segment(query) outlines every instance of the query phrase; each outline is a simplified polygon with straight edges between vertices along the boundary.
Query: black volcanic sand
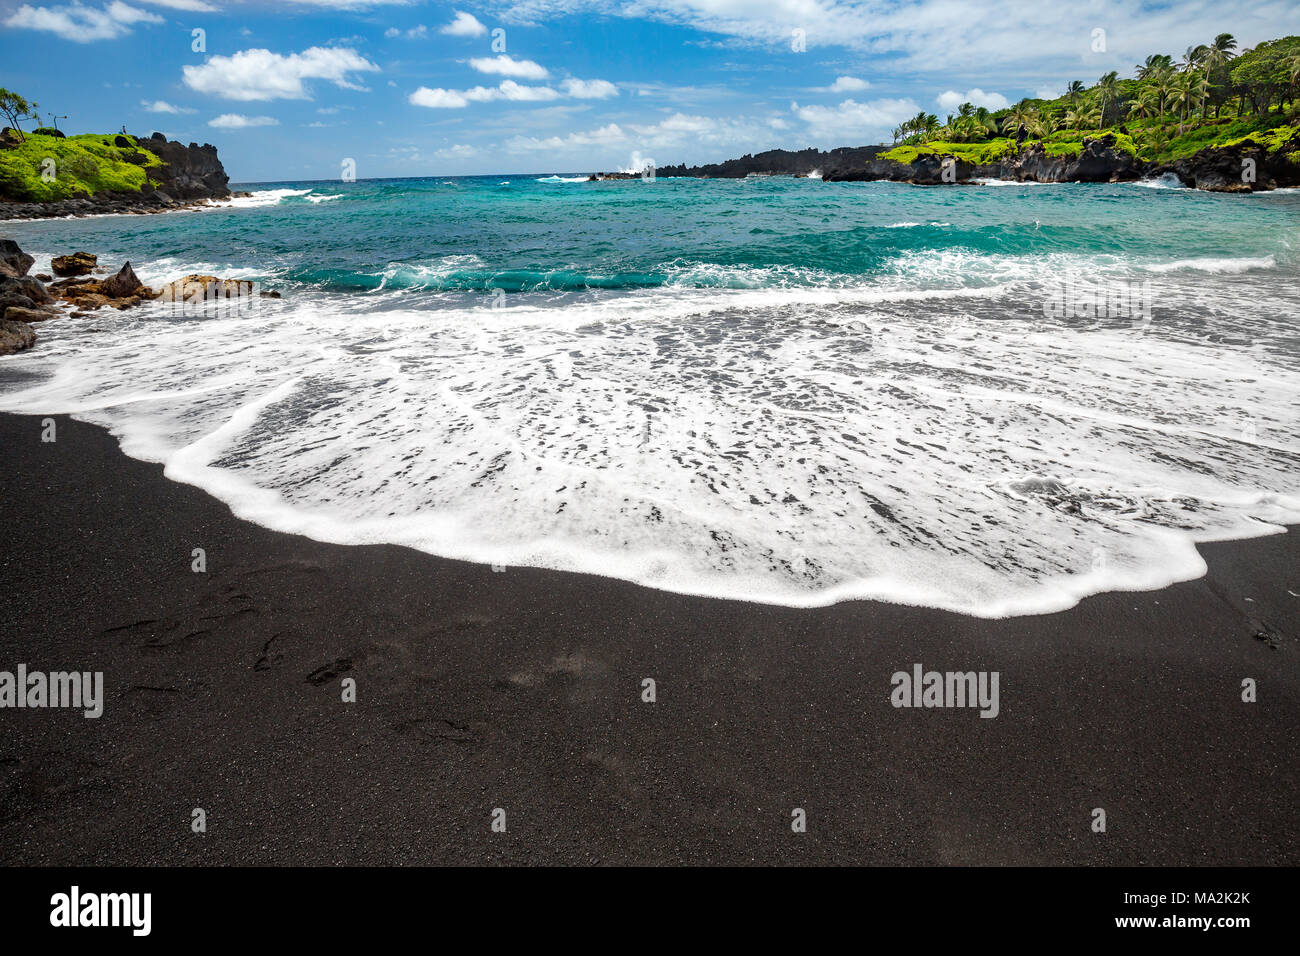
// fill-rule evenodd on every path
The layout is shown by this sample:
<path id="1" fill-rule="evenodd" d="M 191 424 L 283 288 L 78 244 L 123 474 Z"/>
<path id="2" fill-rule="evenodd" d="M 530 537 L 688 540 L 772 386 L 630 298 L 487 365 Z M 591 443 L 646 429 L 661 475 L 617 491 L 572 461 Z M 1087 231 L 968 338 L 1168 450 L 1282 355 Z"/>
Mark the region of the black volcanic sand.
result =
<path id="1" fill-rule="evenodd" d="M 248 525 L 203 491 L 163 479 L 160 467 L 125 458 L 106 431 L 59 417 L 57 443 L 40 443 L 40 418 L 0 416 L 5 490 L 0 499 L 0 670 L 104 670 L 106 707 L 98 721 L 70 711 L 0 710 L 0 864 L 473 863 L 1271 864 L 1300 862 L 1296 742 L 1300 718 L 1300 671 L 1296 641 L 1300 564 L 1296 533 L 1204 547 L 1210 575 L 1163 591 L 1095 596 L 1065 614 L 994 621 L 871 602 L 810 611 L 677 596 L 602 578 L 514 568 L 500 572 L 391 546 L 339 547 Z M 975 710 L 893 709 L 889 676 L 918 662 L 940 670 L 999 670 L 1002 714 L 982 720 Z M 341 703 L 341 677 L 356 678 L 359 702 Z M 791 833 L 791 808 L 807 809 L 808 832 Z M 1258 680 L 1258 703 L 1241 702 L 1242 678 Z M 207 810 L 207 833 L 190 832 L 192 808 Z M 1092 808 L 1107 810 L 1107 833 L 1090 832 Z M 506 808 L 507 832 L 490 832 L 492 808 Z M 657 681 L 657 703 L 640 701 L 642 677 Z M 190 571 L 194 547 L 206 548 L 208 573 Z"/>

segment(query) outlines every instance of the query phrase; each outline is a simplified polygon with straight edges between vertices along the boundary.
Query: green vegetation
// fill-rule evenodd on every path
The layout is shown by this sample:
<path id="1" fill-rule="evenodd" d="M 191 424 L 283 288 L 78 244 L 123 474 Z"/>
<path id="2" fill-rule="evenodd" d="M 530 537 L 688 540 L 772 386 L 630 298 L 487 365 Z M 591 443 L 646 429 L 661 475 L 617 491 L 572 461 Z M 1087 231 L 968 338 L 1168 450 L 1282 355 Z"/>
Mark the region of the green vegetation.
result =
<path id="1" fill-rule="evenodd" d="M 20 139 L 24 138 L 20 125 L 21 120 L 29 117 L 36 118 L 35 110 L 40 105 L 34 102 L 30 103 L 22 96 L 7 89 L 0 87 L 0 112 L 9 120 L 9 124 L 17 131 Z"/>
<path id="2" fill-rule="evenodd" d="M 1015 140 L 1005 137 L 1000 137 L 977 143 L 958 143 L 937 141 L 923 144 L 898 146 L 883 154 L 883 158 L 894 160 L 903 163 L 911 163 L 922 155 L 952 156 L 959 160 L 975 164 L 991 163 L 1011 155 L 1015 150 Z"/>
<path id="3" fill-rule="evenodd" d="M 162 166 L 162 162 L 153 152 L 135 147 L 134 137 L 124 137 L 131 145 L 123 147 L 113 145 L 118 136 L 89 134 L 64 138 L 30 133 L 14 148 L 0 149 L 0 195 L 21 201 L 47 201 L 88 196 L 107 191 L 137 192 L 145 185 L 148 169 Z"/>
<path id="4" fill-rule="evenodd" d="M 1073 80 L 1061 96 L 1050 100 L 1027 98 L 1008 108 L 994 112 L 965 103 L 943 123 L 933 114 L 921 113 L 894 129 L 895 147 L 883 157 L 909 163 L 920 155 L 951 155 L 973 163 L 992 162 L 1021 146 L 1039 142 L 1050 156 L 1078 155 L 1084 139 L 1114 134 L 1117 148 L 1147 161 L 1166 161 L 1184 157 L 1206 147 L 1253 143 L 1274 152 L 1295 138 L 1300 122 L 1300 36 L 1284 37 L 1238 52 L 1236 39 L 1224 32 L 1210 43 L 1189 48 L 1179 62 L 1167 54 L 1153 54 L 1136 66 L 1134 78 L 1121 78 L 1113 71 L 1101 77 L 1092 88 Z"/>

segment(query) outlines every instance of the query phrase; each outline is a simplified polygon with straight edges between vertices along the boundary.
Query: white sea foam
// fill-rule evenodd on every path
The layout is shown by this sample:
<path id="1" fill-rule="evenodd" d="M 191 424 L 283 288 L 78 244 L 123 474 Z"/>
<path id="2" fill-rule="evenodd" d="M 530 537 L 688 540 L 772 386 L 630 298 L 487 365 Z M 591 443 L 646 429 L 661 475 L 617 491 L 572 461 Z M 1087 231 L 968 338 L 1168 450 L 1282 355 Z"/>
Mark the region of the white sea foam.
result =
<path id="1" fill-rule="evenodd" d="M 536 179 L 537 182 L 554 183 L 579 183 L 588 181 L 589 177 L 584 176 L 572 177 L 561 177 L 556 174 L 551 176 L 543 177 Z"/>
<path id="2" fill-rule="evenodd" d="M 1153 263 L 1142 266 L 1147 270 L 1153 272 L 1168 272 L 1188 270 L 1215 273 L 1240 273 L 1252 270 L 1274 268 L 1277 264 L 1274 255 L 1264 257 L 1242 257 L 1204 258 L 1180 260 L 1164 263 Z"/>
<path id="3" fill-rule="evenodd" d="M 324 202 L 336 200 L 343 198 L 343 193 L 329 194 L 322 194 L 312 193 L 304 197 L 310 202 L 317 204 Z"/>
<path id="4" fill-rule="evenodd" d="M 1193 542 L 1270 533 L 1300 519 L 1300 404 L 1295 361 L 1280 344 L 1294 329 L 1256 315 L 1233 319 L 1211 340 L 1186 313 L 1219 309 L 1231 289 L 1205 289 L 1176 270 L 1151 276 L 1161 313 L 1152 327 L 1049 322 L 1034 298 L 1044 277 L 1091 277 L 1116 267 L 1081 258 L 986 257 L 974 288 L 925 288 L 939 276 L 976 265 L 956 253 L 900 256 L 894 272 L 873 285 L 650 289 L 555 307 L 531 300 L 505 308 L 369 311 L 348 300 L 285 301 L 240 317 L 178 318 L 156 304 L 104 323 L 63 319 L 42 330 L 42 348 L 1 360 L 44 377 L 0 396 L 0 411 L 69 414 L 110 427 L 130 455 L 165 463 L 167 476 L 206 488 L 249 521 L 338 543 L 391 542 L 474 561 L 587 571 L 681 592 L 808 606 L 852 598 L 875 598 L 992 616 L 1053 611 L 1101 590 L 1153 588 L 1204 573 Z M 148 264 L 149 273 L 196 270 L 207 263 Z M 464 265 L 440 259 L 424 266 L 440 271 Z"/>
<path id="5" fill-rule="evenodd" d="M 214 204 L 230 208 L 244 208 L 277 205 L 286 198 L 305 196 L 311 193 L 311 189 L 302 189 L 282 188 L 254 191 L 248 196 L 234 197 L 227 202 Z"/>
<path id="6" fill-rule="evenodd" d="M 1133 181 L 1133 185 L 1146 188 L 1161 189 L 1188 189 L 1176 174 L 1168 172 L 1158 177 Z"/>

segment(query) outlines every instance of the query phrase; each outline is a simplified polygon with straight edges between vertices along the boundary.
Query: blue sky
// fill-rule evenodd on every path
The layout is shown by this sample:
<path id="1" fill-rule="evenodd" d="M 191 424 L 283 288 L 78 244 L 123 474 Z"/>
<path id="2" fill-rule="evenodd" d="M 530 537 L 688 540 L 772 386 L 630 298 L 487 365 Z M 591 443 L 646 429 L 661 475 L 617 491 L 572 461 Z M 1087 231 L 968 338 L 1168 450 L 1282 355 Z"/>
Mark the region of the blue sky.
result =
<path id="1" fill-rule="evenodd" d="M 921 109 L 943 115 L 965 99 L 995 108 L 1028 95 L 1055 95 L 1073 78 L 1091 82 L 1111 68 L 1132 76 L 1134 65 L 1152 51 L 1175 54 L 1226 30 L 1245 45 L 1300 31 L 1300 4 L 1287 0 L 1232 5 L 1196 0 L 1173 4 L 1085 0 L 1068 6 L 1036 0 L 916 0 L 513 0 L 461 3 L 306 0 L 260 3 L 231 0 L 97 0 L 18 3 L 0 0 L 0 84 L 37 101 L 71 132 L 129 131 L 216 144 L 233 181 L 331 179 L 353 158 L 358 177 L 589 171 L 719 160 L 768 148 L 887 143 L 891 127 Z"/>

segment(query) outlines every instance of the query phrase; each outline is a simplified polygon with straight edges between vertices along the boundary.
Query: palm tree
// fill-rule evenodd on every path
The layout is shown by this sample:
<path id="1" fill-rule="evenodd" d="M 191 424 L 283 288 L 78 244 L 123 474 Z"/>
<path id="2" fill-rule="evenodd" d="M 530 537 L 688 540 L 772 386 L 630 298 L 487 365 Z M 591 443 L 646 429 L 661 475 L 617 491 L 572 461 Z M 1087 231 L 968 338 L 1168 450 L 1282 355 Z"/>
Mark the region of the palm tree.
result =
<path id="1" fill-rule="evenodd" d="M 1064 119 L 1065 128 L 1080 130 L 1092 129 L 1100 127 L 1102 123 L 1102 111 L 1096 103 L 1086 100 L 1067 112 Z"/>
<path id="2" fill-rule="evenodd" d="M 1180 65 L 1183 72 L 1190 72 L 1198 67 L 1204 59 L 1209 49 L 1205 44 L 1194 46 L 1189 46 L 1184 54 L 1184 58 Z"/>
<path id="3" fill-rule="evenodd" d="M 1100 78 L 1097 87 L 1097 94 L 1099 102 L 1100 125 L 1103 129 L 1105 125 L 1105 116 L 1107 107 L 1119 99 L 1120 91 L 1117 71 L 1111 71 Z"/>
<path id="4" fill-rule="evenodd" d="M 1203 63 L 1210 71 L 1226 64 L 1233 56 L 1232 51 L 1237 47 L 1237 42 L 1231 34 L 1223 33 L 1215 37 L 1214 41 L 1206 47 Z"/>
<path id="5" fill-rule="evenodd" d="M 1182 135 L 1187 117 L 1188 109 L 1194 101 L 1193 88 L 1193 79 L 1191 74 L 1183 74 L 1172 80 L 1171 99 L 1170 105 L 1180 111 L 1179 135 Z"/>
<path id="6" fill-rule="evenodd" d="M 1172 67 L 1172 56 L 1163 54 L 1154 54 L 1147 57 L 1142 65 L 1137 66 L 1137 79 L 1142 80 L 1152 79 L 1162 68 Z"/>
<path id="7" fill-rule="evenodd" d="M 1056 129 L 1056 125 L 1052 117 L 1048 114 L 1036 111 L 1030 119 L 1026 128 L 1030 136 L 1040 139 L 1046 138 Z"/>
<path id="8" fill-rule="evenodd" d="M 1164 115 L 1166 103 L 1173 90 L 1174 79 L 1175 75 L 1171 66 L 1162 65 L 1153 76 L 1154 87 L 1158 97 L 1158 113 Z"/>
<path id="9" fill-rule="evenodd" d="M 1070 82 L 1066 89 L 1065 95 L 1067 99 L 1071 104 L 1075 103 L 1085 90 L 1084 84 L 1080 81 L 1076 80 Z"/>
<path id="10" fill-rule="evenodd" d="M 1021 129 L 1027 130 L 1032 119 L 1036 114 L 1034 110 L 1028 106 L 1025 100 L 1022 100 L 1010 109 L 1003 122 L 1004 133 L 1011 134 L 1017 134 Z"/>
<path id="11" fill-rule="evenodd" d="M 1140 91 L 1130 105 L 1129 112 L 1130 117 L 1137 116 L 1144 119 L 1157 112 L 1158 104 L 1156 91 L 1150 88 L 1145 88 Z"/>
<path id="12" fill-rule="evenodd" d="M 1211 85 L 1207 72 L 1198 71 L 1191 74 L 1192 80 L 1190 86 L 1190 92 L 1194 99 L 1199 100 L 1202 123 L 1206 120 L 1206 104 L 1209 96 Z"/>

